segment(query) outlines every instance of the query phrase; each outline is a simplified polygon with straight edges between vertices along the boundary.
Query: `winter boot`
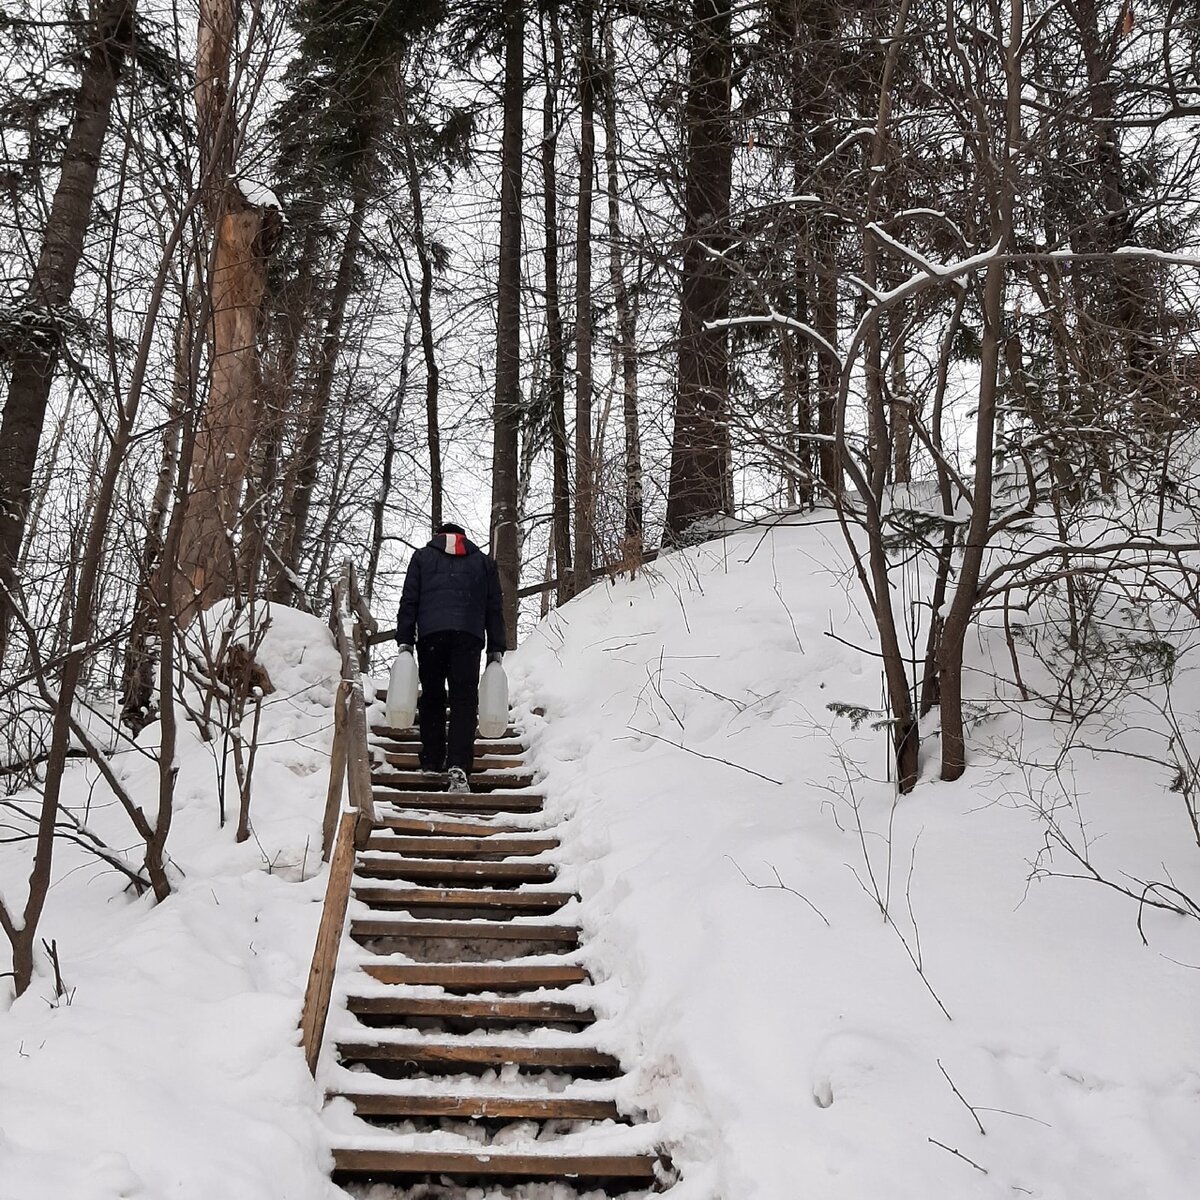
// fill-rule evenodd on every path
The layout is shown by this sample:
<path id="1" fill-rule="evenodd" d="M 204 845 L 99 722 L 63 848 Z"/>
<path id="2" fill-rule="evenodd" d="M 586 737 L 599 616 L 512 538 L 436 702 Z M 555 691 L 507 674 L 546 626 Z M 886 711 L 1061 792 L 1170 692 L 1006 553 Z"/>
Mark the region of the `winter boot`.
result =
<path id="1" fill-rule="evenodd" d="M 448 777 L 447 791 L 453 793 L 470 793 L 470 788 L 466 773 L 461 767 L 450 767 L 447 773 Z"/>

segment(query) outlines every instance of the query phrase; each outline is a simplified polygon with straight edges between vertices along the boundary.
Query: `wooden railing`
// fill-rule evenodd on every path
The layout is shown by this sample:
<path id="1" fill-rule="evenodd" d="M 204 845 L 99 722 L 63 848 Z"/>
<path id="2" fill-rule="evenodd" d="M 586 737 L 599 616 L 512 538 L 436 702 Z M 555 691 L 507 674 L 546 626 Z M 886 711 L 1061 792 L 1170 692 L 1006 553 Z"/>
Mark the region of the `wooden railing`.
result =
<path id="1" fill-rule="evenodd" d="M 324 904 L 306 990 L 300 1025 L 304 1051 L 310 1070 L 315 1071 L 323 1038 L 348 904 L 356 848 L 363 846 L 375 823 L 363 673 L 369 666 L 369 644 L 378 627 L 359 591 L 354 566 L 348 559 L 333 590 L 329 626 L 341 656 L 341 677 L 334 701 L 334 729 L 330 774 L 323 824 L 322 858 L 331 862 Z M 349 806 L 343 810 L 343 797 L 348 796 Z"/>

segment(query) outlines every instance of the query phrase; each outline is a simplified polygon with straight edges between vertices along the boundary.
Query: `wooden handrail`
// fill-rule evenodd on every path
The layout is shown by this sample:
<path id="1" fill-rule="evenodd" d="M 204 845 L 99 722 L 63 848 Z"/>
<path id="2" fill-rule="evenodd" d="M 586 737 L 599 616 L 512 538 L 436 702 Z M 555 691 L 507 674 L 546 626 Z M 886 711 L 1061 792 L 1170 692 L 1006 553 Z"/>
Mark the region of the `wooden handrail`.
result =
<path id="1" fill-rule="evenodd" d="M 341 816 L 338 826 L 337 839 L 327 883 L 326 893 L 306 990 L 300 1025 L 305 1056 L 310 1072 L 315 1073 L 328 1015 L 334 975 L 347 912 L 355 854 L 356 813 L 347 810 Z"/>
<path id="2" fill-rule="evenodd" d="M 375 824 L 363 674 L 367 664 L 363 654 L 369 651 L 368 637 L 377 627 L 358 590 L 353 564 L 348 559 L 332 589 L 329 627 L 341 658 L 341 675 L 334 701 L 334 726 L 330 770 L 322 832 L 322 857 L 330 863 L 325 899 L 300 1020 L 303 1047 L 309 1070 L 315 1072 L 326 1024 L 338 954 L 344 928 L 356 850 L 364 845 Z M 342 811 L 343 795 L 348 793 L 349 808 Z M 349 636 L 346 625 L 352 614 L 355 618 Z"/>

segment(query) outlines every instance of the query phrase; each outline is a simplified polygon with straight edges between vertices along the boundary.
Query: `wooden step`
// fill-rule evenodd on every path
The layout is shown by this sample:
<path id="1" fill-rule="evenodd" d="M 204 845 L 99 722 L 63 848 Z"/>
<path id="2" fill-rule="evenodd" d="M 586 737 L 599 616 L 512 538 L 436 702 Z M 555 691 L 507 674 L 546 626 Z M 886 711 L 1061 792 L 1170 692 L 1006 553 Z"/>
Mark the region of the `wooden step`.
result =
<path id="1" fill-rule="evenodd" d="M 439 783 L 439 776 L 416 771 L 385 770 L 377 767 L 372 773 L 372 785 L 377 788 L 393 788 L 415 791 L 427 794 L 444 794 L 446 785 L 444 779 Z M 497 790 L 518 791 L 532 787 L 535 777 L 530 773 L 504 772 L 475 772 L 468 777 L 473 794 L 486 793 Z M 466 795 L 469 793 L 454 793 L 458 795 Z"/>
<path id="2" fill-rule="evenodd" d="M 493 813 L 536 813 L 542 810 L 544 798 L 541 794 L 529 793 L 508 795 L 492 793 L 459 793 L 387 790 L 378 789 L 373 791 L 373 799 L 380 804 L 390 804 L 402 810 L 407 809 L 436 812 L 474 814 Z"/>
<path id="3" fill-rule="evenodd" d="M 373 1149 L 347 1149 L 334 1147 L 334 1181 L 371 1177 L 381 1181 L 436 1175 L 485 1180 L 501 1179 L 556 1180 L 630 1180 L 654 1182 L 658 1159 L 649 1155 L 564 1155 L 503 1152 L 489 1149 L 474 1153 Z"/>
<path id="4" fill-rule="evenodd" d="M 363 972 L 382 983 L 440 987 L 457 990 L 492 991 L 522 991 L 543 988 L 559 988 L 589 982 L 590 978 L 583 968 L 573 965 L 513 965 L 505 963 L 477 964 L 444 963 L 428 964 L 406 963 L 400 964 L 367 962 L 362 967 Z"/>
<path id="5" fill-rule="evenodd" d="M 391 857 L 360 857 L 354 866 L 357 877 L 395 879 L 419 883 L 430 882 L 468 887 L 498 885 L 515 887 L 524 884 L 549 883 L 557 876 L 552 864 L 528 862 L 480 862 L 395 856 Z"/>
<path id="6" fill-rule="evenodd" d="M 476 739 L 474 752 L 477 758 L 488 755 L 524 755 L 528 750 L 527 746 L 520 738 L 502 739 L 480 739 Z M 397 753 L 419 755 L 421 748 L 420 738 L 414 733 L 412 737 L 398 738 L 376 738 L 371 741 L 372 748 L 390 753 Z"/>
<path id="7" fill-rule="evenodd" d="M 372 908 L 411 912 L 429 910 L 466 909 L 486 911 L 494 919 L 506 919 L 504 914 L 553 913 L 574 898 L 574 893 L 555 891 L 534 891 L 432 888 L 391 888 L 354 884 L 354 896 Z"/>
<path id="8" fill-rule="evenodd" d="M 376 828 L 395 830 L 399 834 L 427 837 L 431 836 L 461 838 L 479 838 L 497 835 L 528 835 L 531 831 L 523 826 L 500 824 L 494 824 L 489 821 L 453 820 L 407 816 L 379 815 L 374 823 Z"/>
<path id="9" fill-rule="evenodd" d="M 526 765 L 522 757 L 505 756 L 477 753 L 475 756 L 474 771 L 481 772 L 492 770 L 520 769 Z M 384 750 L 384 761 L 394 767 L 410 770 L 419 770 L 421 765 L 418 752 Z"/>
<path id="10" fill-rule="evenodd" d="M 472 1119 L 591 1120 L 618 1120 L 620 1115 L 616 1103 L 610 1100 L 573 1099 L 556 1096 L 541 1097 L 452 1095 L 448 1096 L 410 1095 L 366 1092 L 362 1093 L 329 1093 L 331 1099 L 340 1096 L 353 1104 L 359 1116 L 400 1118 L 421 1117 Z"/>
<path id="11" fill-rule="evenodd" d="M 404 742 L 413 742 L 419 744 L 420 740 L 419 728 L 412 726 L 400 728 L 388 726 L 383 724 L 373 724 L 370 732 L 377 737 Z M 476 746 L 486 747 L 501 741 L 519 740 L 521 735 L 520 730 L 510 724 L 499 738 L 492 739 L 476 738 Z"/>
<path id="12" fill-rule="evenodd" d="M 403 836 L 386 834 L 369 837 L 365 847 L 367 851 L 379 851 L 421 856 L 453 856 L 462 859 L 471 859 L 489 856 L 533 856 L 557 849 L 560 843 L 555 838 L 519 838 L 497 839 L 488 837 L 472 838 L 463 837 Z"/>
<path id="13" fill-rule="evenodd" d="M 412 997 L 399 992 L 390 995 L 347 996 L 346 1009 L 356 1017 L 377 1019 L 394 1018 L 399 1022 L 403 1019 L 424 1018 L 474 1022 L 479 1025 L 496 1024 L 552 1024 L 585 1026 L 594 1022 L 595 1016 L 592 1010 L 557 1001 L 528 1001 L 505 999 L 476 999 L 453 996 L 439 997 Z"/>
<path id="14" fill-rule="evenodd" d="M 361 1040 L 337 1042 L 338 1055 L 343 1063 L 366 1064 L 384 1063 L 429 1073 L 453 1074 L 466 1070 L 490 1069 L 511 1066 L 533 1070 L 580 1072 L 610 1077 L 620 1072 L 620 1063 L 614 1056 L 589 1047 L 571 1047 L 513 1043 L 434 1042 L 426 1039 L 376 1042 Z"/>
<path id="15" fill-rule="evenodd" d="M 350 923 L 351 937 L 360 940 L 384 937 L 397 940 L 420 938 L 427 938 L 476 941 L 524 941 L 571 945 L 578 944 L 579 930 L 574 926 L 471 921 L 400 920 L 357 918 Z"/>

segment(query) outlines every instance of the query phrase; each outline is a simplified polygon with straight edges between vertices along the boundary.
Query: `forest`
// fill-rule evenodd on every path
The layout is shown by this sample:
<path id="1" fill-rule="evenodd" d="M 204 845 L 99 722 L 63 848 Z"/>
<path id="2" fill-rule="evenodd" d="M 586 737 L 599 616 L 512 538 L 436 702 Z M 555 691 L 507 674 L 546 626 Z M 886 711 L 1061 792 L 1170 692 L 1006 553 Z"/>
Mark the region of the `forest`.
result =
<path id="1" fill-rule="evenodd" d="M 225 747 L 232 821 L 247 839 L 261 687 L 254 651 L 271 604 L 325 616 L 345 558 L 354 560 L 360 594 L 386 627 L 409 555 L 443 519 L 461 520 L 499 564 L 510 644 L 588 588 L 757 523 L 819 518 L 835 533 L 864 624 L 826 632 L 864 647 L 881 674 L 878 704 L 841 706 L 843 718 L 882 730 L 899 794 L 916 788 L 926 753 L 947 782 L 968 770 L 972 729 L 995 689 L 1074 729 L 1126 692 L 1169 683 L 1200 619 L 1200 16 L 1183 0 L 442 0 L 6 0 L 0 12 L 0 761 L 4 838 L 34 845 L 27 889 L 0 897 L 18 995 L 31 984 L 56 840 L 73 840 L 161 900 L 173 891 L 168 852 L 180 714 Z M 59 800 L 72 759 L 88 756 L 129 818 L 133 851 L 108 846 Z M 1200 844 L 1200 760 L 1166 688 L 1160 753 Z M 157 807 L 148 811 L 104 764 L 154 723 Z M 1142 901 L 1195 917 L 1198 903 L 1164 882 L 1142 891 Z M 994 672 L 967 661 L 984 629 L 1005 649 Z"/>

